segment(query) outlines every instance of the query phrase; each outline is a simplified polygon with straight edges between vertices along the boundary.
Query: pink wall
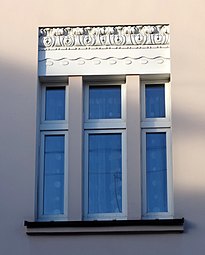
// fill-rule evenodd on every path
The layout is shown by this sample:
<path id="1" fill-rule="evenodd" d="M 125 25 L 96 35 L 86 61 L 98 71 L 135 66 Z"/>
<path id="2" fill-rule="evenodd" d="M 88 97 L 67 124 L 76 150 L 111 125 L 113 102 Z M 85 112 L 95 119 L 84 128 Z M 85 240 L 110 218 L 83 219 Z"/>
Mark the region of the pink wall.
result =
<path id="1" fill-rule="evenodd" d="M 1 4 L 0 75 L 0 174 L 0 254 L 42 255 L 67 254 L 100 254 L 166 254 L 205 254 L 204 238 L 205 224 L 204 218 L 205 212 L 205 104 L 204 96 L 205 92 L 204 60 L 205 58 L 203 25 L 205 21 L 204 9 L 205 5 L 203 0 L 189 0 L 185 1 L 171 0 L 146 0 L 142 1 L 134 0 L 121 1 L 111 0 L 98 1 L 91 0 L 85 1 L 30 1 L 10 1 L 2 0 Z M 90 25 L 123 24 L 140 24 L 142 23 L 169 23 L 171 27 L 172 101 L 173 141 L 174 200 L 176 217 L 185 217 L 186 222 L 184 234 L 105 236 L 89 236 L 29 237 L 24 233 L 23 220 L 34 220 L 35 166 L 36 116 L 37 88 L 37 74 L 38 26 Z"/>

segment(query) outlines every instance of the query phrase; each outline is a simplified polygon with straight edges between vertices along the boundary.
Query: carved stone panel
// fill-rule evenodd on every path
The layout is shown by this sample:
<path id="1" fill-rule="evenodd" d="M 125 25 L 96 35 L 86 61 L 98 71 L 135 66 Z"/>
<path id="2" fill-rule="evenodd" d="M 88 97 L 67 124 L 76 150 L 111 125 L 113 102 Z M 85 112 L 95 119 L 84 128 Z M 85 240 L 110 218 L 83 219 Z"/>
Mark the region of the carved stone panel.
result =
<path id="1" fill-rule="evenodd" d="M 170 73 L 169 29 L 169 25 L 162 24 L 160 25 L 143 25 L 121 26 L 106 26 L 84 27 L 39 28 L 39 76 L 62 75 L 88 75 L 123 74 Z"/>

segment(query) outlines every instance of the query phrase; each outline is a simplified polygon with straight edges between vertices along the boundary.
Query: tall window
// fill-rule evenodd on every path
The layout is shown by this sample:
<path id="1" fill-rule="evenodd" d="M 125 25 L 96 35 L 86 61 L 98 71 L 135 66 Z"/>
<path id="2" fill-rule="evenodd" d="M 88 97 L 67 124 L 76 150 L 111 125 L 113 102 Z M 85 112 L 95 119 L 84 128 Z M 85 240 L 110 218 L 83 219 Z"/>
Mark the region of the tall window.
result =
<path id="1" fill-rule="evenodd" d="M 126 139 L 125 106 L 125 85 L 116 84 L 102 85 L 88 84 L 85 86 L 84 101 L 85 112 L 84 129 L 85 136 L 84 153 L 85 151 L 84 160 L 84 219 L 114 219 L 126 217 L 126 146 L 125 139 Z"/>
<path id="2" fill-rule="evenodd" d="M 41 85 L 42 94 L 39 145 L 40 143 L 39 158 L 38 191 L 38 220 L 106 220 L 152 218 L 170 218 L 173 214 L 172 200 L 171 139 L 170 90 L 170 84 L 165 82 L 140 82 L 139 78 L 128 77 L 125 84 L 125 78 L 119 77 L 116 82 L 109 82 L 104 77 L 96 82 L 92 76 L 91 81 L 86 77 L 83 84 L 83 79 L 74 80 L 67 85 L 58 84 L 54 85 Z M 68 106 L 68 92 L 70 97 Z"/>
<path id="3" fill-rule="evenodd" d="M 170 103 L 170 84 L 161 82 L 156 83 L 154 82 L 143 82 L 142 87 L 141 99 L 142 111 L 141 118 L 142 140 L 142 160 L 143 192 L 143 216 L 148 218 L 165 217 L 172 216 L 172 202 L 171 196 L 172 188 L 171 179 L 172 181 L 171 172 L 171 144 L 170 140 L 171 132 Z"/>
<path id="4" fill-rule="evenodd" d="M 62 218 L 67 215 L 67 205 L 66 201 L 67 185 L 66 181 L 67 177 L 67 139 L 68 134 L 67 111 L 67 90 L 66 86 L 42 86 L 41 114 L 40 133 L 41 146 L 40 147 L 40 168 L 39 175 L 38 210 L 38 219 L 55 219 Z"/>

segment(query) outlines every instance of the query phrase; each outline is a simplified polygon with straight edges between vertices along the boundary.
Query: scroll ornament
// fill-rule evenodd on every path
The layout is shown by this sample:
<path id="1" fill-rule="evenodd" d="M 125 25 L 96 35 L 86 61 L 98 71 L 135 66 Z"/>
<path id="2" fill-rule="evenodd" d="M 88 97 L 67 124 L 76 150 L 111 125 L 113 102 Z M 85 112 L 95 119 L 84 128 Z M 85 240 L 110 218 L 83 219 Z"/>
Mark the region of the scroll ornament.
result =
<path id="1" fill-rule="evenodd" d="M 169 46 L 169 25 L 136 25 L 134 26 L 114 26 L 92 27 L 73 27 L 51 28 L 40 28 L 39 33 L 39 49 L 42 50 L 64 49 L 93 48 L 117 48 L 124 47 L 128 48 L 144 46 Z"/>

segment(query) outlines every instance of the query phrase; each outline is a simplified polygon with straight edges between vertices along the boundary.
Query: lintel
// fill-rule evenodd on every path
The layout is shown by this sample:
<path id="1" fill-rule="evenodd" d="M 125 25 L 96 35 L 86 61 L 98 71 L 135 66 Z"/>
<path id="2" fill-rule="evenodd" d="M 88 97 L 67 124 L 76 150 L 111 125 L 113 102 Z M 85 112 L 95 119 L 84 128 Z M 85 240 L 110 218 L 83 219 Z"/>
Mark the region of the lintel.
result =
<path id="1" fill-rule="evenodd" d="M 107 75 L 158 74 L 163 74 L 170 73 L 170 49 L 169 44 L 170 38 L 169 29 L 169 25 L 165 24 L 155 24 L 151 25 L 123 25 L 109 26 L 53 27 L 49 27 L 39 28 L 39 54 L 38 58 L 39 66 L 39 77 L 48 76 L 98 75 Z"/>

